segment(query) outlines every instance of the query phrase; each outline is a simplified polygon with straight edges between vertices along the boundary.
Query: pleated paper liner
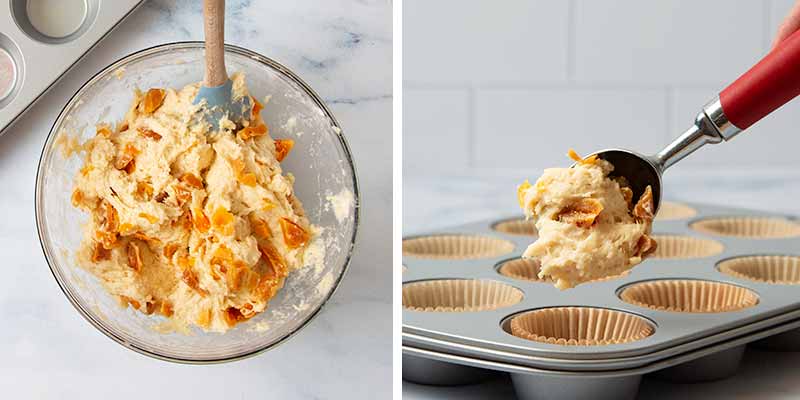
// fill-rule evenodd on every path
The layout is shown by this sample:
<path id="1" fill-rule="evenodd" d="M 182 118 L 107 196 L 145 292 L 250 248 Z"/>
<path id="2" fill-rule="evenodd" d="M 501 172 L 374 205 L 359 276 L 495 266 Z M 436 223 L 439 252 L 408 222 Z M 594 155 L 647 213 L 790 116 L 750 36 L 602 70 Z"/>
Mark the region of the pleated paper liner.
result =
<path id="1" fill-rule="evenodd" d="M 497 231 L 508 234 L 520 236 L 536 236 L 538 233 L 533 221 L 522 218 L 516 218 L 514 219 L 507 219 L 493 224 L 492 228 Z"/>
<path id="2" fill-rule="evenodd" d="M 515 258 L 501 263 L 498 272 L 502 275 L 515 279 L 535 282 L 548 283 L 554 282 L 548 278 L 540 278 L 538 275 L 542 266 L 538 261 L 533 259 Z M 620 278 L 626 276 L 630 271 L 625 271 L 624 273 L 612 276 L 596 279 L 585 283 L 605 281 Z"/>
<path id="3" fill-rule="evenodd" d="M 745 288 L 729 284 L 711 281 L 695 280 L 656 280 L 646 282 L 636 283 L 624 288 L 620 294 L 620 298 L 627 303 L 639 306 L 663 311 L 693 313 L 714 313 L 735 311 L 754 306 L 758 303 L 758 297 L 756 293 Z"/>
<path id="4" fill-rule="evenodd" d="M 722 261 L 718 265 L 720 272 L 739 278 L 748 280 L 773 284 L 789 284 L 793 285 L 800 284 L 800 257 L 794 256 L 785 256 L 773 255 L 771 256 L 750 256 L 738 257 Z"/>
<path id="5" fill-rule="evenodd" d="M 800 224 L 781 218 L 769 217 L 726 217 L 724 218 L 709 218 L 694 222 L 689 226 L 693 229 L 699 232 L 716 235 L 756 239 L 785 238 L 800 236 Z"/>
<path id="6" fill-rule="evenodd" d="M 512 318 L 510 325 L 511 333 L 515 336 L 526 339 L 539 342 L 562 345 L 576 345 L 585 346 L 618 344 L 631 342 L 643 339 L 653 334 L 654 328 L 646 319 L 629 313 L 614 310 L 588 307 L 553 307 L 526 312 Z"/>
<path id="7" fill-rule="evenodd" d="M 497 257 L 511 252 L 514 248 L 513 243 L 505 240 L 490 237 L 474 235 L 432 235 L 411 238 L 403 240 L 403 255 L 420 258 L 431 259 L 476 259 Z"/>
<path id="8" fill-rule="evenodd" d="M 656 251 L 649 257 L 664 259 L 684 259 L 708 257 L 722 253 L 724 246 L 720 243 L 714 240 L 688 236 L 666 235 L 654 235 L 653 238 L 657 244 Z"/>
<path id="9" fill-rule="evenodd" d="M 523 299 L 523 292 L 503 282 L 488 280 L 446 279 L 439 280 L 418 281 L 404 284 L 402 291 L 402 303 L 404 308 L 415 311 L 440 312 L 470 312 L 492 310 L 517 304 Z"/>
<path id="10" fill-rule="evenodd" d="M 684 204 L 666 201 L 662 201 L 656 216 L 655 215 L 655 220 L 660 221 L 674 220 L 691 218 L 697 214 L 696 210 Z"/>

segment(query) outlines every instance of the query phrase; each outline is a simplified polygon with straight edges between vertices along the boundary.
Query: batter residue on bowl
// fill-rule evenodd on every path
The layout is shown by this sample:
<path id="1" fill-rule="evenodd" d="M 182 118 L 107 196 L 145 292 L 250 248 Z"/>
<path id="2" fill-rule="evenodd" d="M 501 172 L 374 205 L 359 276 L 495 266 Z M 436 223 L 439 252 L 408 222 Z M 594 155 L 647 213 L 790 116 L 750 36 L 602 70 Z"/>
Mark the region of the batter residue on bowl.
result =
<path id="1" fill-rule="evenodd" d="M 239 126 L 223 118 L 220 131 L 212 132 L 198 115 L 204 111 L 203 105 L 192 105 L 200 84 L 193 84 L 179 90 L 152 88 L 143 93 L 137 92 L 125 119 L 115 126 L 98 124 L 96 135 L 84 144 L 85 156 L 82 167 L 75 177 L 72 203 L 90 214 L 77 255 L 78 264 L 97 277 L 108 291 L 122 302 L 146 314 L 159 313 L 184 326 L 196 325 L 207 331 L 223 332 L 263 311 L 290 272 L 304 265 L 304 255 L 315 229 L 305 216 L 302 205 L 293 194 L 294 176 L 282 172 L 280 163 L 292 149 L 293 141 L 272 138 L 260 115 L 261 105 L 255 100 L 250 120 Z M 249 96 L 242 74 L 234 74 L 234 97 Z"/>
<path id="2" fill-rule="evenodd" d="M 578 162 L 571 168 L 548 168 L 533 186 L 526 181 L 518 187 L 518 200 L 527 217 L 532 218 L 538 231 L 539 238 L 526 249 L 522 257 L 536 259 L 541 263 L 539 278 L 551 278 L 559 289 L 571 288 L 577 284 L 623 273 L 639 263 L 656 249 L 656 243 L 650 236 L 653 217 L 652 193 L 649 186 L 634 205 L 633 194 L 624 179 L 608 177 L 614 167 L 610 163 L 595 156 L 582 159 L 571 149 L 570 156 Z"/>

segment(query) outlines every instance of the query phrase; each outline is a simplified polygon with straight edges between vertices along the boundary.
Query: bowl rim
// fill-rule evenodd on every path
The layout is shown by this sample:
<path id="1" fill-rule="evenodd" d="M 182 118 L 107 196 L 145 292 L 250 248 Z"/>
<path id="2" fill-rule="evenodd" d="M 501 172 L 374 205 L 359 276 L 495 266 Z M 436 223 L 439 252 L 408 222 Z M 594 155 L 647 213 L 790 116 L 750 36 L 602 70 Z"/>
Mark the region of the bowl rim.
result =
<path id="1" fill-rule="evenodd" d="M 38 238 L 46 262 L 61 291 L 83 318 L 107 337 L 121 345 L 140 354 L 157 359 L 182 364 L 217 364 L 246 359 L 263 353 L 284 343 L 293 337 L 317 317 L 339 287 L 348 270 L 354 252 L 360 220 L 361 199 L 359 189 L 357 171 L 351 151 L 340 125 L 325 103 L 313 89 L 291 70 L 278 62 L 254 51 L 236 45 L 224 44 L 225 52 L 245 56 L 267 65 L 287 77 L 299 86 L 328 117 L 336 129 L 336 134 L 352 172 L 354 204 L 353 221 L 353 230 L 340 273 L 334 284 L 319 305 L 293 330 L 276 341 L 247 352 L 230 356 L 201 359 L 181 358 L 163 354 L 143 348 L 122 338 L 95 318 L 94 314 L 76 300 L 64 284 L 60 269 L 53 266 L 51 251 L 45 244 L 44 221 L 39 211 L 42 207 L 41 188 L 43 183 L 42 166 L 46 151 L 52 148 L 54 138 L 57 134 L 56 129 L 65 117 L 65 112 L 74 105 L 87 88 L 125 64 L 144 57 L 170 50 L 204 49 L 204 41 L 175 41 L 156 45 L 138 50 L 121 57 L 96 73 L 80 86 L 65 104 L 55 120 L 42 147 L 37 168 L 34 192 L 34 213 Z"/>

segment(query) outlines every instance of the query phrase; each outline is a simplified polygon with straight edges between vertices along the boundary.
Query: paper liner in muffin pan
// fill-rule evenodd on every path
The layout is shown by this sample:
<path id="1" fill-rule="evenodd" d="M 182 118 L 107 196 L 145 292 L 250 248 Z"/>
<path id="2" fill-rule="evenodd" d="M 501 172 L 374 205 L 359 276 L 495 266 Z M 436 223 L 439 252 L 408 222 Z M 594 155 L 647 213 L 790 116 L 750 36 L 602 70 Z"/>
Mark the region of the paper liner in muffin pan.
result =
<path id="1" fill-rule="evenodd" d="M 464 259 L 475 259 L 490 258 L 510 253 L 514 250 L 514 244 L 509 241 L 490 236 L 450 234 L 441 234 L 416 237 L 403 240 L 402 249 L 404 256 L 417 258 L 434 259 L 449 259 L 453 260 Z"/>
<path id="2" fill-rule="evenodd" d="M 519 218 L 514 218 L 501 221 L 494 224 L 492 228 L 496 231 L 511 235 L 530 236 L 537 236 L 537 229 L 532 221 L 522 217 Z"/>
<path id="3" fill-rule="evenodd" d="M 666 279 L 636 283 L 624 288 L 620 293 L 620 298 L 627 303 L 656 310 L 685 313 L 715 313 L 735 311 L 754 306 L 758 303 L 758 295 L 750 290 L 739 286 L 718 282 L 699 280 L 679 280 Z"/>
<path id="4" fill-rule="evenodd" d="M 655 217 L 655 221 L 664 221 L 686 219 L 693 217 L 697 214 L 697 211 L 693 208 L 682 203 L 667 201 L 663 201 L 660 205 L 657 213 Z"/>
<path id="5" fill-rule="evenodd" d="M 633 314 L 614 310 L 589 307 L 553 307 L 526 312 L 511 318 L 510 326 L 511 333 L 515 336 L 525 339 L 540 342 L 562 345 L 576 345 L 585 346 L 618 344 L 640 340 L 651 335 L 654 331 L 652 325 L 643 318 Z"/>
<path id="6" fill-rule="evenodd" d="M 736 237 L 758 239 L 774 239 L 800 237 L 800 224 L 794 222 L 784 218 L 776 217 L 715 217 L 701 219 L 694 222 L 690 225 L 695 231 L 711 235 Z"/>
<path id="7" fill-rule="evenodd" d="M 508 285 L 520 291 L 521 299 L 518 303 L 478 312 L 419 312 L 405 307 L 403 311 L 403 346 L 480 361 L 492 370 L 497 362 L 542 371 L 540 378 L 552 383 L 559 380 L 571 399 L 613 392 L 610 377 L 620 370 L 631 371 L 689 355 L 697 360 L 665 368 L 656 375 L 661 378 L 688 381 L 717 379 L 734 373 L 744 345 L 740 340 L 753 341 L 781 350 L 800 349 L 800 330 L 777 331 L 800 319 L 800 287 L 795 265 L 800 257 L 800 231 L 793 217 L 774 213 L 684 202 L 680 207 L 665 206 L 659 219 L 654 222 L 653 233 L 659 244 L 659 252 L 620 277 L 583 284 L 568 290 L 558 290 L 549 282 L 538 278 L 539 265 L 533 260 L 521 260 L 521 254 L 537 237 L 519 234 L 519 230 L 497 227 L 509 221 L 523 221 L 523 216 L 497 218 L 407 237 L 403 244 L 404 285 L 437 280 L 492 281 Z M 653 331 L 632 341 L 612 337 L 589 344 L 580 318 L 563 318 L 570 330 L 549 331 L 525 324 L 528 334 L 515 335 L 511 326 L 514 317 L 520 318 L 513 326 L 522 329 L 523 316 L 538 310 L 585 309 L 610 310 L 632 316 L 630 321 L 643 321 Z M 531 374 L 511 374 L 520 394 Z M 725 349 L 714 347 L 733 339 L 740 341 L 738 347 Z M 587 383 L 591 374 L 604 374 L 595 387 Z M 685 369 L 689 368 L 701 368 L 690 375 Z M 421 238 L 438 238 L 444 244 Z M 431 303 L 421 306 L 436 309 Z M 540 392 L 536 398 L 548 398 Z M 565 386 L 569 382 L 584 382 Z"/>
<path id="8" fill-rule="evenodd" d="M 539 276 L 541 265 L 536 259 L 515 258 L 500 262 L 498 266 L 498 271 L 500 274 L 510 278 L 526 281 L 553 284 L 553 281 L 546 277 L 541 279 Z M 621 274 L 598 279 L 583 283 L 584 284 L 616 279 L 628 275 L 629 270 Z"/>
<path id="9" fill-rule="evenodd" d="M 416 311 L 435 312 L 471 312 L 491 310 L 510 306 L 519 303 L 523 298 L 522 292 L 510 285 L 497 281 L 485 280 L 448 279 L 450 280 L 435 280 L 407 283 L 403 285 L 402 296 L 402 304 L 405 309 Z"/>
<path id="10" fill-rule="evenodd" d="M 737 257 L 721 261 L 718 265 L 719 270 L 723 273 L 737 278 L 773 284 L 782 284 L 795 285 L 800 284 L 800 257 L 796 256 L 764 255 L 755 255 L 753 256 L 747 256 Z"/>
<path id="11" fill-rule="evenodd" d="M 657 246 L 656 251 L 650 256 L 654 258 L 683 259 L 707 257 L 719 254 L 724 250 L 724 246 L 720 243 L 714 240 L 690 236 L 666 235 L 654 235 L 652 239 L 656 240 Z"/>

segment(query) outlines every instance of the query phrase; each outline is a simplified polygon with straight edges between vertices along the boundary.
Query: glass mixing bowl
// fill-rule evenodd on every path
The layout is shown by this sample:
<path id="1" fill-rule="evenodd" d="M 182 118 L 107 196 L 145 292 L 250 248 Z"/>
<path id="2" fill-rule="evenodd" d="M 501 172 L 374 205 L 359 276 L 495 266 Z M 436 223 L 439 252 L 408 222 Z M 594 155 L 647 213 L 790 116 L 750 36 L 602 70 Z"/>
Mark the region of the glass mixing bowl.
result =
<path id="1" fill-rule="evenodd" d="M 206 333 L 194 327 L 188 334 L 165 331 L 166 320 L 159 316 L 148 316 L 129 308 L 122 308 L 94 277 L 76 264 L 74 254 L 82 237 L 81 226 L 89 218 L 86 213 L 73 207 L 70 200 L 74 176 L 82 164 L 79 156 L 65 157 L 61 144 L 70 136 L 77 136 L 82 141 L 94 135 L 95 124 L 102 121 L 114 123 L 123 117 L 129 106 L 135 88 L 166 87 L 179 88 L 204 78 L 203 42 L 184 42 L 161 45 L 133 53 L 105 68 L 82 86 L 66 105 L 53 125 L 43 149 L 37 173 L 35 200 L 36 222 L 44 254 L 54 276 L 66 296 L 84 318 L 107 336 L 130 349 L 156 358 L 187 363 L 221 362 L 244 358 L 274 347 L 297 332 L 317 314 L 336 289 L 349 263 L 357 231 L 359 198 L 356 175 L 350 151 L 338 123 L 319 97 L 289 69 L 266 57 L 243 48 L 227 45 L 225 54 L 228 72 L 244 71 L 251 94 L 259 100 L 271 96 L 262 113 L 274 137 L 288 137 L 295 140 L 294 151 L 281 165 L 296 177 L 295 192 L 304 205 L 310 221 L 324 230 L 318 238 L 324 245 L 325 252 L 322 261 L 293 272 L 266 311 L 223 334 Z M 352 194 L 353 202 L 332 200 L 347 199 L 347 193 Z"/>

